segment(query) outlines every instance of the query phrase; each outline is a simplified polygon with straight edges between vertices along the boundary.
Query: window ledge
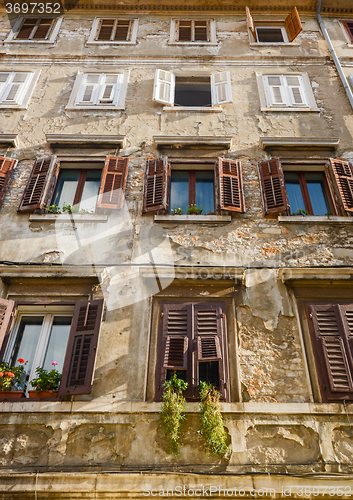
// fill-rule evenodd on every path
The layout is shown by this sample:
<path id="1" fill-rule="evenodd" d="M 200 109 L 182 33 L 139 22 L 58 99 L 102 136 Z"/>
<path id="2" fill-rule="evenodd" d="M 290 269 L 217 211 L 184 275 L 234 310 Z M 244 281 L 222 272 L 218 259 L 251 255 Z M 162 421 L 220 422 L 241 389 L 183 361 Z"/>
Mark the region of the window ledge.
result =
<path id="1" fill-rule="evenodd" d="M 119 106 L 102 106 L 100 105 L 82 106 L 76 105 L 78 106 L 66 106 L 65 109 L 68 110 L 74 110 L 72 111 L 81 110 L 79 111 L 86 110 L 123 110 L 126 108 Z"/>
<path id="2" fill-rule="evenodd" d="M 90 41 L 85 43 L 87 44 L 85 45 L 137 45 L 137 42 L 135 41 Z"/>
<path id="3" fill-rule="evenodd" d="M 353 223 L 353 217 L 333 216 L 300 216 L 295 216 L 278 216 L 278 222 L 294 223 L 301 224 L 325 224 L 330 223 L 349 224 Z"/>
<path id="4" fill-rule="evenodd" d="M 181 106 L 164 106 L 162 111 L 176 112 L 183 111 L 190 112 L 188 111 L 207 112 L 222 112 L 224 109 L 220 106 L 205 107 Z"/>
<path id="5" fill-rule="evenodd" d="M 86 214 L 77 214 L 44 214 L 42 215 L 32 214 L 28 217 L 30 222 L 43 222 L 47 223 L 56 222 L 92 223 L 103 222 L 107 222 L 108 218 L 108 215 Z"/>
<path id="6" fill-rule="evenodd" d="M 154 221 L 156 222 L 171 223 L 175 224 L 184 223 L 192 223 L 209 224 L 228 223 L 232 220 L 231 216 L 213 215 L 154 215 Z"/>
<path id="7" fill-rule="evenodd" d="M 288 106 L 290 107 L 261 107 L 261 111 L 280 112 L 320 112 L 320 109 L 316 107 L 311 107 L 313 108 L 307 107 L 292 107 Z"/>
<path id="8" fill-rule="evenodd" d="M 277 42 L 279 43 L 271 42 L 252 42 L 251 41 L 250 46 L 260 47 L 263 46 L 267 47 L 268 46 L 274 47 L 281 46 L 292 46 L 297 47 L 300 45 L 290 42 Z"/>
<path id="9" fill-rule="evenodd" d="M 191 46 L 216 46 L 219 44 L 216 42 L 192 42 L 188 41 L 186 42 L 168 42 L 168 45 L 173 45 L 186 46 L 184 45 Z"/>
<path id="10" fill-rule="evenodd" d="M 17 44 L 22 43 L 29 44 L 27 43 L 36 44 L 44 44 L 48 45 L 49 44 L 54 45 L 56 41 L 57 40 L 10 40 L 6 41 L 5 39 L 4 44 Z"/>

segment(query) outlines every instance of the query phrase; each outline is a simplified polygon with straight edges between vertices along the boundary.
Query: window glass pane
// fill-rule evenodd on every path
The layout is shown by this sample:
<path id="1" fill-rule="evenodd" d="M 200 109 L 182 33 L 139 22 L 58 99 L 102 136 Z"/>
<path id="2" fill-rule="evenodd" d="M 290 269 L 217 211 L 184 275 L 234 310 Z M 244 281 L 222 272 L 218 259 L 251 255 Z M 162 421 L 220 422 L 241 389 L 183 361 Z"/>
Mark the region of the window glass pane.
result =
<path id="1" fill-rule="evenodd" d="M 203 209 L 202 214 L 205 215 L 209 212 L 215 212 L 214 199 L 214 175 L 212 171 L 207 172 L 203 172 L 199 171 L 201 172 L 196 172 L 196 203 L 199 207 Z"/>
<path id="2" fill-rule="evenodd" d="M 26 361 L 28 360 L 26 367 L 27 375 L 30 372 L 33 362 L 44 317 L 42 316 L 22 316 L 14 346 L 11 354 L 10 361 L 11 365 L 17 365 L 17 358 L 22 358 Z"/>
<path id="3" fill-rule="evenodd" d="M 179 207 L 186 213 L 189 203 L 189 173 L 184 171 L 171 171 L 171 180 L 170 203 L 170 209 L 173 209 Z"/>
<path id="4" fill-rule="evenodd" d="M 76 170 L 62 170 L 60 176 L 59 183 L 54 201 L 54 204 L 62 208 L 64 204 L 69 205 L 73 205 L 79 179 L 80 171 Z"/>
<path id="5" fill-rule="evenodd" d="M 80 210 L 85 210 L 89 211 L 94 212 L 96 207 L 97 197 L 99 190 L 101 175 L 101 171 L 88 171 L 86 175 L 86 179 L 83 190 L 80 205 Z"/>
<path id="6" fill-rule="evenodd" d="M 294 172 L 284 172 L 284 175 L 287 192 L 290 208 L 290 213 L 296 213 L 300 210 L 306 210 L 302 193 L 301 188 L 299 182 L 299 175 Z"/>
<path id="7" fill-rule="evenodd" d="M 281 28 L 267 28 L 263 27 L 265 28 L 256 28 L 258 42 L 267 43 L 280 43 L 284 42 Z"/>
<path id="8" fill-rule="evenodd" d="M 57 364 L 55 368 L 60 372 L 62 372 L 64 359 L 71 325 L 72 317 L 68 317 L 56 316 L 53 321 L 44 361 L 43 368 L 50 371 L 53 368 L 52 363 L 55 361 Z"/>
<path id="9" fill-rule="evenodd" d="M 305 177 L 313 211 L 313 215 L 324 215 L 328 213 L 332 213 L 325 186 L 324 178 L 324 174 L 320 173 L 306 173 Z"/>

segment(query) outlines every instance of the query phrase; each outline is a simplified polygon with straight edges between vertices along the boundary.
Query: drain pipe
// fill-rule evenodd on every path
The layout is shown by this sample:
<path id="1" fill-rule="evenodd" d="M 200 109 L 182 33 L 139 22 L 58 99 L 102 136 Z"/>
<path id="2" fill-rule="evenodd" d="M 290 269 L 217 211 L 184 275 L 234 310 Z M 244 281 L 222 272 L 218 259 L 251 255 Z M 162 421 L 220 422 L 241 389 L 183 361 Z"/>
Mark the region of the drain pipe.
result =
<path id="1" fill-rule="evenodd" d="M 338 57 L 337 56 L 334 48 L 331 42 L 329 35 L 327 31 L 320 13 L 321 11 L 321 4 L 322 0 L 318 0 L 317 7 L 317 17 L 320 28 L 324 36 L 329 48 L 332 57 L 335 65 L 340 77 L 346 92 L 349 100 L 353 109 L 353 94 L 351 88 L 345 75 L 342 69 L 342 67 Z"/>

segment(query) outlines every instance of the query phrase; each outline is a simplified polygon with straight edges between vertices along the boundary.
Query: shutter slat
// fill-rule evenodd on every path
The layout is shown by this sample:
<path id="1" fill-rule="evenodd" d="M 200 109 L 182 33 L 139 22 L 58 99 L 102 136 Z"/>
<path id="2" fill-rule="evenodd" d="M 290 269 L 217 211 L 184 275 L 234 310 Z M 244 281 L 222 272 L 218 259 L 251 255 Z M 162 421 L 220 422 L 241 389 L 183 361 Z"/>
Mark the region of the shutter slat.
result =
<path id="1" fill-rule="evenodd" d="M 143 213 L 167 209 L 167 191 L 169 186 L 170 172 L 170 164 L 168 164 L 167 159 L 165 158 L 161 159 L 146 160 L 146 164 L 145 175 L 144 190 Z"/>
<path id="2" fill-rule="evenodd" d="M 55 163 L 55 157 L 49 157 L 36 160 L 34 164 L 25 189 L 19 206 L 18 211 L 31 211 L 39 209 L 44 210 L 49 202 L 52 191 L 58 172 Z"/>
<path id="3" fill-rule="evenodd" d="M 353 169 L 352 165 L 348 162 L 343 160 L 335 159 L 330 159 L 331 166 L 336 183 L 340 196 L 341 202 L 345 211 L 348 212 L 353 212 Z"/>
<path id="4" fill-rule="evenodd" d="M 98 197 L 97 208 L 112 209 L 122 209 L 124 201 L 124 197 L 128 171 L 129 158 L 123 158 L 108 156 L 105 161 L 105 164 L 103 168 Z"/>
<path id="5" fill-rule="evenodd" d="M 17 163 L 17 160 L 9 159 L 11 158 L 0 157 L 0 208 L 1 208 L 5 195 L 15 167 Z"/>
<path id="6" fill-rule="evenodd" d="M 284 212 L 289 213 L 289 206 L 283 172 L 279 159 L 272 159 L 272 160 L 260 162 L 258 164 L 259 175 L 263 202 L 264 214 Z"/>
<path id="7" fill-rule="evenodd" d="M 245 213 L 245 200 L 244 196 L 242 175 L 241 162 L 237 160 L 230 160 L 219 158 L 218 165 L 218 174 L 216 178 L 219 182 L 219 188 L 220 208 L 224 210 L 228 210 L 241 213 Z"/>
<path id="8" fill-rule="evenodd" d="M 38 40 L 39 39 L 47 39 L 54 21 L 54 19 L 41 19 L 39 24 L 33 35 L 32 39 Z"/>
<path id="9" fill-rule="evenodd" d="M 287 17 L 285 20 L 284 24 L 287 32 L 289 42 L 292 42 L 299 34 L 302 30 L 302 26 L 298 12 L 296 7 L 294 7 L 291 12 Z"/>

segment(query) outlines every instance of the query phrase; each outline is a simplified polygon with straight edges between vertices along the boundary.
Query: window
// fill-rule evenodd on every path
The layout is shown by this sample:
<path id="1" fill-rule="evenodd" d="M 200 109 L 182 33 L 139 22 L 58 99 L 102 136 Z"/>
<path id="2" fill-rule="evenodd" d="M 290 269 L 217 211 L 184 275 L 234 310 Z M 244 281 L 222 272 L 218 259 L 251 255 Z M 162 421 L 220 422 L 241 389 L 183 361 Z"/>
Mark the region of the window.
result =
<path id="1" fill-rule="evenodd" d="M 83 73 L 79 72 L 76 78 L 75 82 L 67 108 L 72 109 L 92 108 L 109 109 L 124 109 L 127 86 L 129 76 L 128 72 L 112 74 L 94 73 Z"/>
<path id="2" fill-rule="evenodd" d="M 60 387 L 59 395 L 89 393 L 92 385 L 93 373 L 103 307 L 103 300 L 82 301 L 71 305 L 24 305 L 16 306 L 15 302 L 11 300 L 0 299 L 0 338 L 4 339 L 1 347 L 2 359 L 14 365 L 20 356 L 29 362 L 26 367 L 29 381 L 36 376 L 35 369 L 39 366 L 49 370 L 53 361 L 58 363 L 56 368 L 64 374 Z M 15 313 L 15 318 L 12 324 L 13 313 Z"/>
<path id="3" fill-rule="evenodd" d="M 178 106 L 197 109 L 201 107 L 209 107 L 221 104 L 232 102 L 231 89 L 230 73 L 227 71 L 212 74 L 211 76 L 177 76 L 171 72 L 157 69 L 155 75 L 153 96 L 153 100 L 160 103 L 172 106 Z"/>
<path id="4" fill-rule="evenodd" d="M 62 20 L 62 18 L 51 18 L 41 17 L 37 18 L 33 17 L 19 17 L 17 20 L 5 42 L 29 42 L 52 43 L 54 42 L 59 31 Z"/>
<path id="5" fill-rule="evenodd" d="M 168 214 L 171 209 L 178 207 L 183 209 L 185 213 L 189 205 L 194 204 L 201 205 L 204 215 L 213 212 L 219 213 L 223 210 L 245 213 L 245 202 L 244 197 L 241 165 L 240 161 L 221 158 L 211 163 L 197 163 L 190 160 L 183 163 L 177 162 L 169 162 L 167 158 L 147 160 L 145 174 L 143 209 L 144 213 L 161 211 Z"/>
<path id="6" fill-rule="evenodd" d="M 1 208 L 5 195 L 15 167 L 18 161 L 10 158 L 0 157 L 0 208 Z"/>
<path id="7" fill-rule="evenodd" d="M 94 212 L 96 208 L 107 209 L 122 209 L 128 169 L 128 159 L 108 156 L 103 164 L 90 161 L 72 162 L 58 161 L 54 156 L 36 160 L 34 164 L 21 200 L 18 210 L 20 212 L 45 212 L 49 204 L 55 204 L 61 208 L 65 205 L 75 205 L 79 210 Z"/>
<path id="8" fill-rule="evenodd" d="M 262 111 L 290 111 L 294 109 L 297 111 L 318 111 L 307 73 L 302 74 L 295 74 L 281 75 L 277 74 L 265 75 L 257 74 L 257 80 L 259 92 L 261 108 Z"/>
<path id="9" fill-rule="evenodd" d="M 341 23 L 344 26 L 345 30 L 345 32 L 348 36 L 349 43 L 353 43 L 353 22 L 351 21 L 345 21 Z"/>
<path id="10" fill-rule="evenodd" d="M 96 18 L 93 22 L 92 30 L 89 38 L 88 43 L 121 44 L 135 44 L 137 35 L 138 23 L 138 19 L 104 18 Z"/>
<path id="11" fill-rule="evenodd" d="M 191 302 L 193 303 L 162 303 L 160 307 L 160 316 L 158 344 L 158 355 L 156 375 L 156 398 L 160 400 L 163 389 L 163 384 L 175 373 L 181 378 L 188 382 L 188 388 L 185 395 L 189 399 L 198 398 L 197 387 L 200 381 L 211 383 L 219 390 L 223 399 L 229 401 L 229 385 L 225 307 L 224 303 Z"/>
<path id="12" fill-rule="evenodd" d="M 171 34 L 169 43 L 186 44 L 216 44 L 215 20 L 187 19 L 173 19 L 171 22 Z"/>
<path id="13" fill-rule="evenodd" d="M 282 163 L 277 158 L 272 160 L 260 162 L 258 166 L 264 210 L 264 214 L 275 213 L 298 214 L 307 212 L 311 215 L 335 215 L 342 212 L 348 215 L 353 212 L 353 167 L 347 162 L 343 160 L 331 159 L 329 165 L 320 163 L 305 165 L 305 161 L 296 164 Z M 340 210 L 336 203 L 336 198 L 339 202 Z"/>
<path id="14" fill-rule="evenodd" d="M 295 6 L 283 23 L 279 24 L 276 22 L 271 22 L 257 21 L 255 23 L 248 7 L 246 7 L 247 23 L 251 41 L 252 43 L 267 44 L 288 43 L 293 42 L 302 30 L 302 26 L 297 9 Z"/>
<path id="15" fill-rule="evenodd" d="M 26 109 L 38 78 L 40 71 L 34 72 L 0 72 L 0 107 L 15 108 Z"/>

